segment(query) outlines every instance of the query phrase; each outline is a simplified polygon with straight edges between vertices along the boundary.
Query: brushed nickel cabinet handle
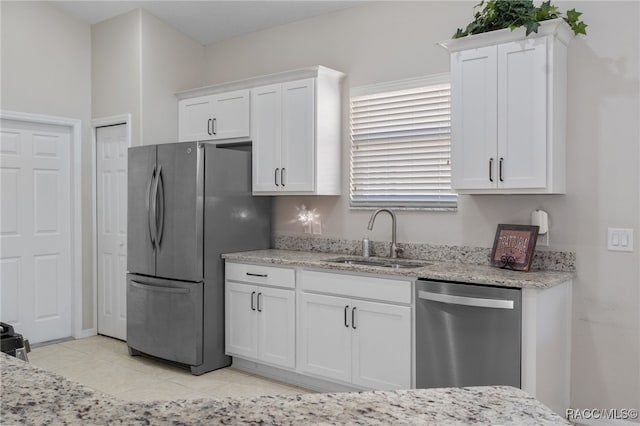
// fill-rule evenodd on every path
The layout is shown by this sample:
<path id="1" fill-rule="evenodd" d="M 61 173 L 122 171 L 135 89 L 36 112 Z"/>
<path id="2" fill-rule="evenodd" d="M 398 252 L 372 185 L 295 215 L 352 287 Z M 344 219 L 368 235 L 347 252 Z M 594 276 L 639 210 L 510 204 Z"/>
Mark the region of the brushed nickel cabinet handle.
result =
<path id="1" fill-rule="evenodd" d="M 499 178 L 500 182 L 504 182 L 503 175 L 503 166 L 504 158 L 502 157 L 500 157 L 499 162 Z"/>
<path id="2" fill-rule="evenodd" d="M 278 179 L 278 173 L 280 169 L 278 168 L 276 168 L 274 172 L 274 178 L 275 186 L 279 186 Z"/>

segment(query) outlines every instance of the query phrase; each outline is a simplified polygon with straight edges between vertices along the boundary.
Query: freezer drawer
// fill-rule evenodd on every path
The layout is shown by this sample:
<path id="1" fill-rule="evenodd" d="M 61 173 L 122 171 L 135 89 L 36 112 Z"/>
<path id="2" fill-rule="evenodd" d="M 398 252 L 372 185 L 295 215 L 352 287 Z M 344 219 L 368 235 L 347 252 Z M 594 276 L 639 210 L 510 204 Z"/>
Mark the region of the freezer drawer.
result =
<path id="1" fill-rule="evenodd" d="M 521 387 L 521 293 L 520 289 L 417 280 L 415 285 L 416 291 L 416 388 L 506 385 Z"/>
<path id="2" fill-rule="evenodd" d="M 130 348 L 160 358 L 190 365 L 198 365 L 202 363 L 203 321 L 203 282 L 194 283 L 159 279 L 132 274 L 128 274 L 127 281 L 127 343 Z"/>

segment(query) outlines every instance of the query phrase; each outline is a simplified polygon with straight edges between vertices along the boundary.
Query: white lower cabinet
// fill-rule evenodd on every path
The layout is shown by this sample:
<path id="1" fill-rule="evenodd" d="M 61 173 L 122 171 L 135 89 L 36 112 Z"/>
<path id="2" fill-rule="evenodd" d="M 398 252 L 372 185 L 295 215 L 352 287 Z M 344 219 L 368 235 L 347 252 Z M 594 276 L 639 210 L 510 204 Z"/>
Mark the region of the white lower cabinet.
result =
<path id="1" fill-rule="evenodd" d="M 347 382 L 360 387 L 386 390 L 411 388 L 411 310 L 409 306 L 403 306 L 302 292 L 300 299 L 300 357 L 299 370 L 332 379 Z"/>
<path id="2" fill-rule="evenodd" d="M 411 387 L 411 312 L 410 307 L 363 301 L 354 301 L 355 314 L 353 319 L 352 350 L 352 383 L 359 386 L 377 389 L 407 389 Z"/>
<path id="3" fill-rule="evenodd" d="M 231 282 L 227 282 L 225 291 L 226 297 L 225 325 L 226 331 L 226 350 L 228 354 L 261 361 L 274 365 L 291 368 L 295 368 L 295 294 L 293 290 L 270 288 L 271 287 Z"/>
<path id="4" fill-rule="evenodd" d="M 302 293 L 300 299 L 300 328 L 299 337 L 301 341 L 300 350 L 300 370 L 328 378 L 347 382 L 351 382 L 351 337 L 352 331 L 348 323 L 349 309 L 351 305 L 350 299 L 332 296 Z"/>
<path id="5" fill-rule="evenodd" d="M 257 312 L 255 309 L 255 301 L 256 287 L 251 285 L 232 283 L 227 282 L 225 292 L 225 340 L 226 352 L 231 355 L 235 355 L 257 359 L 258 354 L 257 345 L 258 345 L 257 334 Z"/>
<path id="6" fill-rule="evenodd" d="M 316 383 L 322 389 L 370 389 L 387 390 L 411 388 L 413 375 L 412 312 L 412 281 L 381 276 L 358 275 L 252 264 L 227 262 L 225 268 L 225 332 L 226 353 L 240 359 L 239 364 L 246 366 L 245 360 L 254 363 L 252 368 L 265 372 L 274 367 L 278 372 L 274 377 L 285 380 L 293 374 L 312 385 Z"/>

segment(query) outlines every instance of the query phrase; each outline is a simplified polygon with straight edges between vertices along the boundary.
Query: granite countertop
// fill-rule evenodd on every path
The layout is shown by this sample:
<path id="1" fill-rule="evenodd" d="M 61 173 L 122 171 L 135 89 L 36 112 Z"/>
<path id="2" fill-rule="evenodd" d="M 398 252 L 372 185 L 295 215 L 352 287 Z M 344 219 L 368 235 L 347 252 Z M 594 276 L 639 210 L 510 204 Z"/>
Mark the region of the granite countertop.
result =
<path id="1" fill-rule="evenodd" d="M 2 382 L 0 416 L 2 424 L 40 425 L 79 424 L 103 425 L 108 424 L 144 425 L 233 424 L 362 424 L 366 425 L 387 424 L 438 424 L 565 425 L 569 423 L 532 397 L 518 389 L 504 386 L 361 392 L 234 398 L 162 401 L 127 403 L 108 396 L 9 356 L 1 353 L 0 364 Z"/>
<path id="2" fill-rule="evenodd" d="M 428 260 L 424 260 L 425 266 L 415 268 L 393 269 L 377 266 L 343 264 L 327 262 L 327 260 L 343 257 L 350 257 L 339 254 L 270 249 L 262 250 L 224 254 L 223 258 L 229 261 L 270 264 L 324 269 L 331 270 L 370 273 L 404 277 L 412 279 L 419 278 L 470 283 L 508 287 L 542 289 L 551 287 L 575 278 L 575 272 L 545 271 L 532 271 L 528 272 L 507 270 L 484 265 Z"/>

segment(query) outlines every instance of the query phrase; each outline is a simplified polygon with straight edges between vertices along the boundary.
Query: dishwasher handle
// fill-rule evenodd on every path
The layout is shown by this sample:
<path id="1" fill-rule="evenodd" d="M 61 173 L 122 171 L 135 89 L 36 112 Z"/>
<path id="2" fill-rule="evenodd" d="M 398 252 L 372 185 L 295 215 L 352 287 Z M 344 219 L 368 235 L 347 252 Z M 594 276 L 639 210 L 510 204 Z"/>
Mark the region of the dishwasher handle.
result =
<path id="1" fill-rule="evenodd" d="M 418 298 L 433 301 L 444 303 L 466 306 L 501 309 L 514 309 L 514 300 L 494 299 L 490 299 L 469 297 L 429 292 L 428 291 L 418 290 Z"/>

